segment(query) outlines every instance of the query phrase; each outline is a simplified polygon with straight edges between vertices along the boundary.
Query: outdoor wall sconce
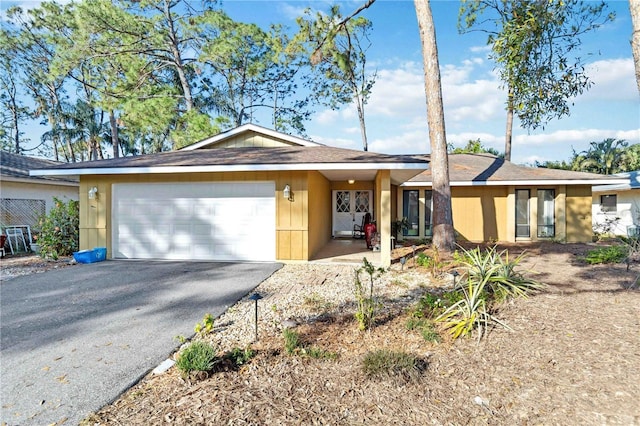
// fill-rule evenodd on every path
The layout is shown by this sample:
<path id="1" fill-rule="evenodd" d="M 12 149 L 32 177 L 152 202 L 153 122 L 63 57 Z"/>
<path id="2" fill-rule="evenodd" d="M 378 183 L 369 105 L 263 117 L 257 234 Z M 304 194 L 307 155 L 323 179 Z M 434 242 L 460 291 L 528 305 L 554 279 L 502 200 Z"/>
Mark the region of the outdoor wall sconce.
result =
<path id="1" fill-rule="evenodd" d="M 289 184 L 286 184 L 283 190 L 283 194 L 284 198 L 290 201 L 293 201 L 291 189 Z"/>
<path id="2" fill-rule="evenodd" d="M 348 182 L 350 184 L 354 184 L 355 182 L 355 180 L 353 179 L 349 179 Z"/>
<path id="3" fill-rule="evenodd" d="M 90 188 L 88 192 L 88 198 L 92 200 L 97 198 L 98 190 L 98 188 L 94 186 L 95 187 Z"/>

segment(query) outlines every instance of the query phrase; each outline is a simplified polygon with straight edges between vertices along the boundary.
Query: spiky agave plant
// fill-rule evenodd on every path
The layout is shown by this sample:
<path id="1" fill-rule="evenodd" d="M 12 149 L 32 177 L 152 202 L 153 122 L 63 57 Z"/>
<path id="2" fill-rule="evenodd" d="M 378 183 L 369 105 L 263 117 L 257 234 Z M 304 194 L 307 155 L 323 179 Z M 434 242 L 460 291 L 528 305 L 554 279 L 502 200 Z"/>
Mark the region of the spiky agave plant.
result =
<path id="1" fill-rule="evenodd" d="M 468 276 L 465 284 L 461 287 L 464 297 L 452 305 L 436 318 L 435 321 L 443 324 L 445 328 L 449 330 L 453 338 L 457 338 L 469 335 L 475 330 L 477 330 L 479 340 L 485 335 L 488 328 L 493 322 L 507 329 L 511 329 L 505 323 L 493 316 L 487 307 L 487 294 L 485 290 L 489 276 L 486 276 L 482 281 L 477 281 Z"/>
<path id="2" fill-rule="evenodd" d="M 498 253 L 495 246 L 482 251 L 477 247 L 471 250 L 462 249 L 464 253 L 463 263 L 466 267 L 466 274 L 469 280 L 479 283 L 485 281 L 486 291 L 492 295 L 499 301 L 512 297 L 525 297 L 532 293 L 542 290 L 545 286 L 541 283 L 535 280 L 525 276 L 516 269 L 525 256 L 525 251 L 514 258 L 509 258 L 508 250 L 504 250 Z"/>

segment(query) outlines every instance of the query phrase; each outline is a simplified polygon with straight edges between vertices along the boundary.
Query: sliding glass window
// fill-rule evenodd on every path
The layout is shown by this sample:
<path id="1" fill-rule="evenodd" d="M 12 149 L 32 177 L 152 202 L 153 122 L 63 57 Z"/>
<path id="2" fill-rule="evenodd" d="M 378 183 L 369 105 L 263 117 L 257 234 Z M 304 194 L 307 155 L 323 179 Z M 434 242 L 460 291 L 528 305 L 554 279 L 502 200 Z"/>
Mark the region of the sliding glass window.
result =
<path id="1" fill-rule="evenodd" d="M 403 193 L 403 217 L 407 218 L 408 222 L 408 229 L 403 229 L 403 236 L 419 236 L 419 190 L 405 190 Z"/>
<path id="2" fill-rule="evenodd" d="M 529 211 L 529 202 L 530 194 L 529 190 L 523 189 L 516 189 L 516 237 L 523 238 L 530 238 L 530 224 L 529 220 L 530 216 Z"/>
<path id="3" fill-rule="evenodd" d="M 432 190 L 425 190 L 425 237 L 433 237 L 432 220 L 432 212 L 433 204 L 432 197 L 433 193 Z"/>
<path id="4" fill-rule="evenodd" d="M 539 189 L 537 193 L 537 237 L 544 238 L 551 238 L 555 236 L 555 190 L 551 189 Z"/>

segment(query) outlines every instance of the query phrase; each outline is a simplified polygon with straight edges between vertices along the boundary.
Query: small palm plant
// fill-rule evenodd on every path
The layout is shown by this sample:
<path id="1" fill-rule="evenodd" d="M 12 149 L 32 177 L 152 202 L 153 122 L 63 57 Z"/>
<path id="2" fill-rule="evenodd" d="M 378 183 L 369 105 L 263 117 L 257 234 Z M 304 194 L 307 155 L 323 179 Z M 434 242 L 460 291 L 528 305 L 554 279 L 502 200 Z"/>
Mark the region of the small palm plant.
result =
<path id="1" fill-rule="evenodd" d="M 509 329 L 507 325 L 492 315 L 487 307 L 487 293 L 485 289 L 487 284 L 487 278 L 477 282 L 468 277 L 466 284 L 459 289 L 464 294 L 463 298 L 446 309 L 443 313 L 436 317 L 435 321 L 443 323 L 445 328 L 449 329 L 454 339 L 463 336 L 471 334 L 474 329 L 478 332 L 478 341 L 483 337 L 491 323 L 495 323 Z"/>
<path id="2" fill-rule="evenodd" d="M 478 339 L 482 339 L 490 325 L 497 324 L 509 329 L 507 325 L 493 315 L 493 305 L 511 297 L 526 297 L 532 293 L 543 289 L 544 285 L 530 278 L 526 277 L 516 269 L 519 264 L 524 257 L 524 253 L 510 260 L 507 249 L 499 253 L 493 247 L 483 252 L 478 248 L 467 250 L 463 249 L 462 262 L 466 269 L 461 283 L 456 290 L 463 294 L 462 298 L 447 308 L 435 321 L 443 323 L 455 338 L 471 334 L 473 330 L 477 330 Z"/>
<path id="3" fill-rule="evenodd" d="M 471 250 L 462 249 L 464 253 L 462 262 L 466 268 L 466 272 L 470 280 L 477 282 L 486 281 L 487 290 L 498 302 L 513 297 L 526 297 L 530 294 L 543 289 L 545 286 L 537 281 L 525 276 L 517 269 L 520 263 L 525 257 L 524 252 L 514 258 L 510 259 L 508 251 L 504 250 L 498 253 L 494 246 L 483 252 L 477 247 Z"/>

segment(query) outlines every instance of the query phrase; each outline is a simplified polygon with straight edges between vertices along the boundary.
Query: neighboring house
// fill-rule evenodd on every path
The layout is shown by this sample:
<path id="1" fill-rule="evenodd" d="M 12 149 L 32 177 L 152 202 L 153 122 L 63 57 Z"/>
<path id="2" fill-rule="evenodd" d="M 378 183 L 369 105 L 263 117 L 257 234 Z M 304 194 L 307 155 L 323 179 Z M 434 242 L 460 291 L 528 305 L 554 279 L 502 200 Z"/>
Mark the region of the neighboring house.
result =
<path id="1" fill-rule="evenodd" d="M 520 166 L 489 154 L 449 154 L 449 165 L 453 221 L 458 238 L 471 241 L 503 241 L 507 242 L 549 240 L 572 242 L 590 242 L 593 236 L 591 214 L 591 186 L 597 184 L 616 184 L 624 181 L 620 179 L 589 173 L 542 168 L 535 168 Z M 406 217 L 410 225 L 404 232 L 405 237 L 428 238 L 432 235 L 432 179 L 430 171 L 426 171 L 399 186 L 396 197 L 398 209 L 396 218 Z"/>
<path id="2" fill-rule="evenodd" d="M 391 260 L 391 222 L 404 215 L 412 218 L 412 225 L 407 236 L 424 237 L 429 233 L 427 198 L 431 188 L 428 157 L 387 155 L 325 146 L 249 124 L 212 137 L 175 152 L 54 166 L 31 172 L 39 176 L 80 176 L 80 247 L 84 249 L 100 246 L 107 247 L 109 258 L 232 260 L 263 261 L 310 261 L 332 238 L 352 235 L 354 225 L 360 225 L 365 214 L 370 212 L 384 243 L 380 247 L 380 264 L 389 265 Z M 474 241 L 501 240 L 506 241 L 535 240 L 541 231 L 550 238 L 591 242 L 591 186 L 594 182 L 617 183 L 597 175 L 520 167 L 491 156 L 477 155 L 452 155 L 450 168 L 453 188 L 454 225 L 461 237 Z M 544 226 L 538 226 L 538 215 L 543 217 Z"/>
<path id="3" fill-rule="evenodd" d="M 593 227 L 595 232 L 600 233 L 607 233 L 615 235 L 638 235 L 638 229 L 640 229 L 640 171 L 635 171 L 613 175 L 627 181 L 620 184 L 600 185 L 592 187 L 593 195 L 593 203 L 592 207 L 593 215 Z"/>
<path id="4" fill-rule="evenodd" d="M 106 247 L 110 258 L 230 260 L 265 261 L 309 261 L 334 237 L 352 235 L 353 224 L 360 224 L 363 216 L 369 211 L 376 221 L 383 241 L 391 241 L 391 190 L 429 167 L 425 157 L 387 155 L 329 147 L 248 124 L 174 152 L 53 166 L 31 172 L 38 176 L 80 176 L 80 248 Z M 381 264 L 390 264 L 390 243 L 380 248 Z"/>
<path id="5" fill-rule="evenodd" d="M 34 231 L 38 231 L 38 220 L 43 214 L 48 213 L 53 205 L 53 198 L 55 197 L 65 201 L 70 199 L 79 200 L 79 183 L 77 178 L 62 176 L 58 177 L 36 176 L 29 176 L 30 169 L 40 169 L 62 164 L 54 161 L 10 153 L 5 151 L 0 151 L 0 224 L 3 234 L 8 226 L 28 226 Z"/>

